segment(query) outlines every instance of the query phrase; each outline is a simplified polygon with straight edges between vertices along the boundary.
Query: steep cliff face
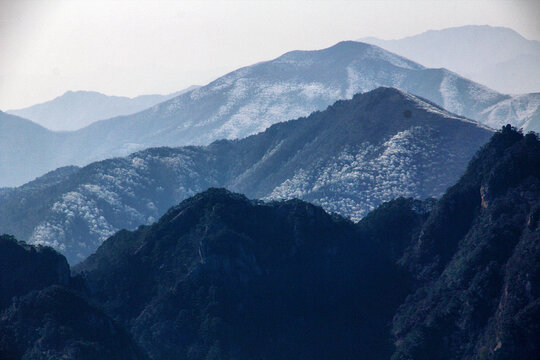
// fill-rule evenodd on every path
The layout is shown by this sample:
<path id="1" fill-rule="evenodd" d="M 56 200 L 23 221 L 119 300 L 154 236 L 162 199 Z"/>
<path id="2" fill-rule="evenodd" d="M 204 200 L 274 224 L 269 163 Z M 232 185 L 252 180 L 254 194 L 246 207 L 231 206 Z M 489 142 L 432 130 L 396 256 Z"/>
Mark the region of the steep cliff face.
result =
<path id="1" fill-rule="evenodd" d="M 460 181 L 448 191 L 437 205 L 424 225 L 418 238 L 407 250 L 401 260 L 402 265 L 413 272 L 419 285 L 400 308 L 394 319 L 393 331 L 397 348 L 394 359 L 536 359 L 540 354 L 538 324 L 540 317 L 540 232 L 538 221 L 540 210 L 540 143 L 534 134 L 524 136 L 508 126 L 494 136 L 490 142 L 479 152 Z"/>

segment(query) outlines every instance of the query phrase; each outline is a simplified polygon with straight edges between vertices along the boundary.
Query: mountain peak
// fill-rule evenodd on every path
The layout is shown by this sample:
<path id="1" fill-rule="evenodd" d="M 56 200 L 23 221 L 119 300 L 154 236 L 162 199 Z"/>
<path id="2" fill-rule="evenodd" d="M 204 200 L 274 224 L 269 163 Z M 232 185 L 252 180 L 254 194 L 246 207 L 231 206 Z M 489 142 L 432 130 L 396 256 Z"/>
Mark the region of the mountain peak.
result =
<path id="1" fill-rule="evenodd" d="M 450 34 L 464 37 L 467 36 L 492 36 L 496 34 L 500 36 L 505 36 L 526 40 L 523 36 L 516 31 L 508 27 L 485 25 L 463 25 L 465 26 L 454 27 L 436 30 L 428 30 L 418 35 L 410 36 L 403 39 L 412 38 L 416 36 L 429 35 L 439 34 L 443 35 Z"/>
<path id="2" fill-rule="evenodd" d="M 12 297 L 23 295 L 28 292 L 34 290 L 38 290 L 52 284 L 68 285 L 70 277 L 69 265 L 64 257 L 49 247 L 36 246 L 17 241 L 13 236 L 5 235 L 0 235 L 0 283 L 3 285 L 0 288 L 0 311 L 11 302 Z"/>
<path id="3" fill-rule="evenodd" d="M 345 41 L 341 41 L 330 47 L 328 49 L 350 48 L 363 49 L 365 49 L 374 47 L 376 46 L 368 43 L 351 40 L 343 40 Z"/>
<path id="4" fill-rule="evenodd" d="M 270 62 L 298 64 L 308 64 L 313 61 L 321 63 L 353 63 L 361 61 L 380 61 L 398 68 L 413 69 L 419 70 L 424 68 L 423 66 L 400 56 L 382 49 L 376 45 L 352 40 L 348 40 L 339 42 L 329 47 L 318 50 L 296 50 L 287 53 Z"/>
<path id="5" fill-rule="evenodd" d="M 382 96 L 383 98 L 389 96 L 398 96 L 403 99 L 410 99 L 417 96 L 409 94 L 404 91 L 394 87 L 386 86 L 381 86 L 369 91 L 365 93 L 359 93 L 354 95 L 354 97 L 365 96 L 369 96 L 378 97 Z"/>
<path id="6" fill-rule="evenodd" d="M 118 229 L 132 229 L 141 224 L 150 224 L 174 205 L 169 214 L 170 221 L 183 211 L 193 214 L 213 210 L 205 206 L 212 201 L 247 208 L 252 201 L 223 189 L 211 189 L 180 204 L 185 199 L 209 187 L 223 187 L 245 194 L 251 199 L 276 200 L 297 198 L 314 203 L 356 221 L 382 202 L 398 196 L 437 197 L 461 175 L 473 154 L 492 134 L 491 130 L 483 128 L 476 123 L 444 111 L 427 101 L 391 87 L 381 87 L 348 100 L 337 101 L 325 110 L 313 113 L 308 117 L 275 124 L 263 132 L 240 140 L 223 140 L 204 147 L 156 148 L 140 151 L 129 156 L 93 163 L 82 169 L 69 169 L 13 191 L 0 213 L 0 220 L 12 227 L 3 227 L 19 237 L 53 245 L 61 243 L 70 262 L 78 262 Z M 66 215 L 88 225 L 83 232 L 74 226 L 81 223 L 65 219 Z M 19 212 L 23 209 L 37 216 L 25 216 Z M 300 209 L 309 207 L 300 203 L 290 203 Z M 24 206 L 18 202 L 31 197 Z M 119 200 L 102 202 L 103 198 Z M 86 206 L 75 205 L 82 200 Z"/>
<path id="7" fill-rule="evenodd" d="M 76 96 L 98 96 L 107 97 L 108 95 L 95 91 L 85 90 L 68 90 L 63 94 L 56 99 L 65 97 L 68 98 Z"/>
<path id="8" fill-rule="evenodd" d="M 230 191 L 224 188 L 210 188 L 183 201 L 178 205 L 172 208 L 164 215 L 160 221 L 166 223 L 179 221 L 184 224 L 187 219 L 193 219 L 194 216 L 203 217 L 207 219 L 214 218 L 218 218 L 224 221 L 227 219 L 233 223 L 238 221 L 246 215 L 245 212 L 250 212 L 256 207 L 282 208 L 289 212 L 299 214 L 307 213 L 314 214 L 312 213 L 326 214 L 322 208 L 307 202 L 297 199 L 264 202 L 260 200 L 250 200 L 245 195 Z"/>
<path id="9" fill-rule="evenodd" d="M 523 36 L 513 29 L 508 27 L 501 26 L 481 25 L 465 25 L 461 26 L 439 29 L 431 29 L 417 34 L 395 39 L 384 40 L 376 37 L 370 36 L 358 39 L 359 42 L 364 41 L 371 44 L 376 44 L 380 42 L 392 42 L 412 40 L 418 38 L 427 37 L 456 36 L 460 37 L 481 36 L 492 36 L 496 35 L 503 36 L 507 36 L 516 39 L 527 40 Z"/>
<path id="10" fill-rule="evenodd" d="M 224 188 L 216 188 L 212 187 L 183 201 L 178 205 L 170 209 L 167 213 L 167 218 L 171 216 L 174 217 L 179 214 L 185 209 L 191 207 L 205 206 L 210 203 L 213 204 L 218 203 L 222 204 L 237 203 L 250 203 L 250 200 L 244 195 L 232 192 Z"/>
<path id="11" fill-rule="evenodd" d="M 354 94 L 353 99 L 366 101 L 370 102 L 376 106 L 384 101 L 384 106 L 394 105 L 409 107 L 409 111 L 415 109 L 444 116 L 445 117 L 473 123 L 480 127 L 489 128 L 477 122 L 455 114 L 432 102 L 422 97 L 408 93 L 400 89 L 393 87 L 380 87 L 365 93 Z"/>
<path id="12" fill-rule="evenodd" d="M 184 92 L 183 91 L 166 95 L 143 95 L 131 98 L 123 96 L 111 96 L 96 91 L 84 90 L 69 90 L 64 93 L 51 100 L 21 109 L 9 110 L 8 113 L 20 116 L 31 120 L 49 129 L 56 131 L 77 130 L 97 121 L 123 115 L 133 114 L 151 107 L 159 103 L 167 100 Z"/>
<path id="13" fill-rule="evenodd" d="M 397 88 L 393 87 L 381 86 L 369 91 L 362 93 L 358 93 L 354 94 L 352 98 L 353 102 L 362 101 L 374 102 L 378 104 L 383 103 L 394 103 L 412 101 L 419 101 L 419 98 L 411 94 L 409 94 Z"/>

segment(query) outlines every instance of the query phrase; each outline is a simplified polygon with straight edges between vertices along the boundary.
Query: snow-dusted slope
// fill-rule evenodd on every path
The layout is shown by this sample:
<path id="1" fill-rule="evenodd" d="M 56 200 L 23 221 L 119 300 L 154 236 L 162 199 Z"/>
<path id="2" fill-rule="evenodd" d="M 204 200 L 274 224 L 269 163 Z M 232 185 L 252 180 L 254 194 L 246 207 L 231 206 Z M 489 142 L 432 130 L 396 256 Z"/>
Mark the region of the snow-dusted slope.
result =
<path id="1" fill-rule="evenodd" d="M 49 170 L 66 165 L 80 165 L 114 156 L 125 156 L 132 152 L 152 146 L 178 146 L 191 144 L 204 145 L 221 138 L 238 138 L 262 131 L 272 124 L 307 115 L 313 111 L 322 109 L 339 99 L 351 98 L 354 93 L 369 91 L 379 86 L 398 87 L 427 98 L 451 111 L 471 117 L 506 97 L 442 69 L 425 69 L 420 65 L 371 45 L 350 41 L 340 43 L 330 48 L 314 51 L 293 51 L 274 60 L 260 63 L 240 69 L 224 76 L 207 85 L 136 114 L 97 122 L 81 130 L 63 135 L 61 141 L 57 141 L 55 151 L 44 150 L 49 160 Z M 13 184 L 12 174 L 1 174 L 0 185 Z M 44 172 L 36 170 L 32 175 L 37 176 Z"/>
<path id="2" fill-rule="evenodd" d="M 93 163 L 79 170 L 72 168 L 48 176 L 46 181 L 38 181 L 0 195 L 0 232 L 14 233 L 17 237 L 34 243 L 49 244 L 63 252 L 73 264 L 94 251 L 101 242 L 116 230 L 153 222 L 171 206 L 186 198 L 211 186 L 225 187 L 252 197 L 268 200 L 297 197 L 322 205 L 325 209 L 337 212 L 356 220 L 382 202 L 400 196 L 427 197 L 438 196 L 461 175 L 473 154 L 491 135 L 492 131 L 469 120 L 456 116 L 425 100 L 392 88 L 380 88 L 346 101 L 339 101 L 324 111 L 314 113 L 308 117 L 271 126 L 265 132 L 239 140 L 222 140 L 205 147 L 155 148 L 135 153 L 127 157 Z"/>
<path id="3" fill-rule="evenodd" d="M 113 156 L 125 156 L 135 151 L 154 146 L 206 145 L 215 140 L 240 138 L 262 131 L 275 123 L 307 115 L 316 110 L 321 110 L 338 99 L 349 99 L 356 93 L 368 91 L 381 86 L 395 87 L 423 97 L 455 113 L 474 119 L 484 119 L 483 111 L 512 97 L 500 94 L 445 69 L 429 69 L 372 45 L 347 40 L 326 49 L 311 51 L 293 51 L 273 60 L 260 63 L 237 70 L 193 91 L 181 95 L 136 114 L 99 121 L 81 130 L 66 134 L 56 145 L 55 151 L 47 155 L 53 168 L 68 165 L 83 165 Z M 505 122 L 519 125 L 524 119 L 510 116 Z M 9 182 L 11 174 L 0 177 L 0 186 Z M 43 174 L 36 171 L 34 177 Z"/>
<path id="4" fill-rule="evenodd" d="M 429 69 L 372 45 L 357 42 L 347 41 L 326 49 L 314 51 L 293 51 L 273 60 L 242 68 L 192 92 L 180 96 L 135 115 L 99 122 L 79 132 L 80 139 L 95 139 L 94 134 L 101 134 L 106 141 L 98 141 L 95 146 L 116 154 L 149 146 L 166 145 L 173 146 L 189 144 L 203 145 L 222 138 L 230 139 L 243 137 L 262 131 L 274 123 L 306 115 L 316 110 L 321 110 L 338 99 L 349 99 L 356 93 L 369 91 L 380 86 L 396 87 L 429 99 L 451 111 L 473 119 L 483 109 L 507 98 L 481 85 L 472 82 L 444 69 Z M 105 150 L 100 153 L 93 153 L 94 157 L 100 158 Z"/>
<path id="5" fill-rule="evenodd" d="M 497 128 L 508 123 L 508 119 L 518 119 L 513 124 L 513 125 L 526 131 L 531 131 L 540 132 L 540 93 L 532 93 L 534 94 L 517 95 L 494 105 L 484 110 L 478 118 L 479 121 L 493 128 Z"/>

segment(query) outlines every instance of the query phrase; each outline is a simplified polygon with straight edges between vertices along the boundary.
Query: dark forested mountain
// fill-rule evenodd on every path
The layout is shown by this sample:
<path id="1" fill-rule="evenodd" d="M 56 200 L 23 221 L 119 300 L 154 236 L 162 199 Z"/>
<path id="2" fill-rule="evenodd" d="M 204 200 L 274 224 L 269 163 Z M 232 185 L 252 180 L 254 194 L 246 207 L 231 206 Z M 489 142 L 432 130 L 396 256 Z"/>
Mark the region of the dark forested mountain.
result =
<path id="1" fill-rule="evenodd" d="M 416 281 L 415 289 L 400 308 L 394 318 L 392 331 L 397 349 L 392 359 L 539 359 L 540 352 L 540 142 L 535 134 L 522 135 L 508 126 L 494 136 L 489 143 L 476 156 L 459 182 L 447 191 L 431 213 L 417 238 L 406 250 L 399 263 L 410 272 Z"/>
<path id="2" fill-rule="evenodd" d="M 376 45 L 429 67 L 444 67 L 501 92 L 514 94 L 536 92 L 540 92 L 540 41 L 526 39 L 514 30 L 509 28 L 484 26 L 465 26 L 428 31 L 417 35 L 395 40 L 383 40 L 375 38 L 365 38 L 359 40 Z"/>
<path id="3" fill-rule="evenodd" d="M 465 359 L 537 359 L 540 354 L 538 325 L 540 317 L 540 142 L 534 134 L 525 136 L 506 126 L 474 158 L 463 177 L 438 202 L 398 199 L 381 206 L 355 225 L 300 201 L 261 203 L 221 190 L 213 189 L 189 199 L 171 210 L 151 227 L 139 227 L 135 232 L 122 231 L 107 240 L 97 252 L 77 267 L 89 284 L 91 297 L 130 329 L 134 338 L 155 359 L 182 358 L 266 358 Z"/>
<path id="4" fill-rule="evenodd" d="M 188 91 L 194 90 L 198 86 L 192 86 L 185 90 L 166 95 L 143 95 L 132 98 L 117 96 L 109 96 L 98 92 L 90 91 L 69 91 L 62 95 L 52 100 L 25 108 L 14 110 L 8 110 L 7 112 L 33 121 L 51 130 L 60 131 L 76 130 L 87 126 L 96 121 L 122 115 L 126 115 L 136 113 Z"/>
<path id="5" fill-rule="evenodd" d="M 536 360 L 540 355 L 540 173 L 540 140 L 532 133 L 525 136 L 508 126 L 495 134 L 470 163 L 464 175 L 437 201 L 399 198 L 381 205 L 356 224 L 301 200 L 262 202 L 215 187 L 181 202 L 150 226 L 141 226 L 133 231 L 121 230 L 106 240 L 92 256 L 73 269 L 74 277 L 69 279 L 66 261 L 50 249 L 29 247 L 5 236 L 0 238 L 0 264 L 14 253 L 19 266 L 4 266 L 1 273 L 8 279 L 17 278 L 17 293 L 48 286 L 17 298 L 0 313 L 0 356 L 25 359 L 62 358 L 78 359 L 97 358 L 133 359 L 147 355 L 152 359 L 367 359 L 418 360 L 427 359 Z M 39 282 L 29 278 L 21 268 L 41 275 Z"/>
<path id="6" fill-rule="evenodd" d="M 76 268 L 83 273 L 90 287 L 91 297 L 130 329 L 134 338 L 153 359 L 233 359 L 354 358 L 361 354 L 367 359 L 377 359 L 390 357 L 387 325 L 404 293 L 399 291 L 402 278 L 389 276 L 386 282 L 373 281 L 393 272 L 394 266 L 380 249 L 360 240 L 355 225 L 339 217 L 331 217 L 320 208 L 297 200 L 274 203 L 261 203 L 218 189 L 211 189 L 175 206 L 155 224 L 149 227 L 141 227 L 134 232 L 122 231 L 107 240 L 97 252 Z M 385 297 L 383 306 L 375 300 Z"/>
<path id="7" fill-rule="evenodd" d="M 2 235 L 0 239 L 0 358 L 4 360 L 73 359 L 147 359 L 132 342 L 126 332 L 101 311 L 92 306 L 72 288 L 81 288 L 73 284 L 77 280 L 70 278 L 70 270 L 65 258 L 50 248 L 32 246 L 16 241 L 13 237 Z"/>
<path id="8" fill-rule="evenodd" d="M 83 165 L 113 156 L 125 156 L 135 151 L 154 146 L 206 145 L 215 140 L 241 138 L 264 130 L 273 124 L 307 115 L 316 110 L 321 110 L 339 99 L 350 99 L 355 93 L 369 91 L 381 86 L 395 87 L 430 100 L 449 111 L 487 124 L 496 128 L 507 123 L 530 130 L 540 131 L 540 118 L 537 110 L 540 103 L 535 95 L 518 98 L 498 93 L 445 69 L 430 69 L 372 45 L 347 40 L 323 50 L 289 52 L 278 58 L 236 70 L 202 87 L 176 97 L 139 113 L 100 121 L 78 131 L 65 134 L 54 142 L 54 149 L 43 148 L 42 152 L 47 158 L 47 171 L 66 165 Z M 45 172 L 28 166 L 25 177 L 15 172 L 3 173 L 0 179 L 0 186 L 23 183 L 19 179 L 29 180 Z M 33 154 L 23 151 L 27 145 L 15 141 L 14 147 L 6 150 L 0 142 L 0 154 L 4 151 L 18 151 L 21 158 L 31 162 Z M 15 129 L 6 136 L 16 139 L 18 135 Z"/>
<path id="9" fill-rule="evenodd" d="M 68 264 L 64 257 L 48 247 L 36 247 L 17 241 L 12 236 L 4 235 L 0 235 L 0 309 L 4 309 L 11 303 L 11 299 L 15 296 L 21 296 L 33 290 L 38 290 L 53 284 L 68 285 L 70 277 L 70 272 Z"/>
<path id="10" fill-rule="evenodd" d="M 274 125 L 262 133 L 241 140 L 219 141 L 205 147 L 161 148 L 150 149 L 125 157 L 94 163 L 82 168 L 63 168 L 24 186 L 0 193 L 0 231 L 6 232 L 33 243 L 50 245 L 65 254 L 71 263 L 76 263 L 95 251 L 101 242 L 121 228 L 132 229 L 139 225 L 152 223 L 171 206 L 192 195 L 213 186 L 226 187 L 254 198 L 271 199 L 299 198 L 321 205 L 325 209 L 357 220 L 384 201 L 400 196 L 411 196 L 419 198 L 438 197 L 459 178 L 473 155 L 493 132 L 471 121 L 452 114 L 423 99 L 392 88 L 380 88 L 345 101 L 339 101 L 325 110 L 300 119 Z"/>

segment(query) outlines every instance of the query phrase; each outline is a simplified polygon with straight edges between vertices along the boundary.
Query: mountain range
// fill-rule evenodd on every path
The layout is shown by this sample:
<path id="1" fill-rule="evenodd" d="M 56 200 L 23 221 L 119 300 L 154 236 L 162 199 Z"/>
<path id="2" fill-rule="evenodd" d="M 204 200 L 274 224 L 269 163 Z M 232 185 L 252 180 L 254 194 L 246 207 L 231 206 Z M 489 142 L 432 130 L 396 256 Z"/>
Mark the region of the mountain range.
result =
<path id="1" fill-rule="evenodd" d="M 439 359 L 536 360 L 540 354 L 540 263 L 540 141 L 535 133 L 524 135 L 507 125 L 476 153 L 463 176 L 438 201 L 397 198 L 378 207 L 356 224 L 301 200 L 263 202 L 221 189 L 210 189 L 192 197 L 169 209 L 156 223 L 131 231 L 123 230 L 108 238 L 91 257 L 69 271 L 65 259 L 51 249 L 27 245 L 7 236 L 0 237 L 2 275 L 14 286 L 0 287 L 0 299 L 8 299 L 0 310 L 0 357 L 33 359 L 54 358 L 86 359 L 90 356 L 106 359 L 246 359 L 349 358 L 407 360 Z"/>
<path id="2" fill-rule="evenodd" d="M 127 115 L 139 112 L 164 101 L 195 89 L 199 86 L 190 86 L 189 88 L 167 95 L 143 95 L 132 98 L 117 96 L 110 96 L 94 91 L 69 91 L 58 97 L 52 100 L 25 108 L 14 110 L 8 110 L 7 113 L 28 119 L 50 130 L 57 131 L 71 131 L 80 129 L 87 126 L 96 121 L 123 115 Z"/>
<path id="3" fill-rule="evenodd" d="M 62 252 L 71 263 L 77 263 L 93 252 L 102 241 L 119 229 L 152 223 L 171 206 L 188 197 L 209 187 L 226 187 L 254 198 L 271 199 L 300 198 L 322 206 L 326 210 L 357 220 L 383 202 L 402 195 L 423 198 L 441 196 L 447 187 L 457 180 L 476 151 L 492 134 L 492 130 L 477 123 L 451 113 L 424 99 L 393 88 L 379 88 L 346 101 L 339 101 L 321 112 L 316 112 L 308 117 L 273 125 L 264 132 L 239 140 L 221 140 L 204 147 L 154 148 L 135 153 L 127 157 L 95 162 L 83 168 L 71 167 L 61 168 L 21 187 L 6 190 L 0 194 L 0 230 L 32 243 L 50 245 Z"/>
<path id="4" fill-rule="evenodd" d="M 12 186 L 19 185 L 50 170 L 66 165 L 85 165 L 92 161 L 117 156 L 124 156 L 141 149 L 158 146 L 206 145 L 215 140 L 241 138 L 264 130 L 272 124 L 307 115 L 314 111 L 323 109 L 339 99 L 350 99 L 355 93 L 369 91 L 380 86 L 396 87 L 427 99 L 451 112 L 470 118 L 497 128 L 507 123 L 529 130 L 540 130 L 538 95 L 533 94 L 515 97 L 498 93 L 444 69 L 430 69 L 373 45 L 349 41 L 339 43 L 327 49 L 312 51 L 293 51 L 275 59 L 239 69 L 195 90 L 183 94 L 138 113 L 96 122 L 78 131 L 65 133 L 51 133 L 44 129 L 21 131 L 22 127 L 31 127 L 25 120 L 0 113 L 0 127 L 4 130 L 2 136 L 10 140 L 0 143 L 1 167 L 12 170 L 1 174 L 0 186 Z M 17 162 L 5 154 L 16 153 Z M 33 135 L 39 133 L 40 139 L 34 140 Z M 18 171 L 21 162 L 27 165 Z"/>
<path id="5" fill-rule="evenodd" d="M 511 94 L 540 93 L 540 41 L 528 40 L 512 29 L 502 27 L 482 26 L 474 26 L 470 25 L 439 30 L 431 30 L 417 35 L 395 40 L 384 40 L 376 38 L 362 38 L 361 41 L 373 44 L 427 66 L 436 68 L 443 67 L 449 69 L 498 91 Z"/>

